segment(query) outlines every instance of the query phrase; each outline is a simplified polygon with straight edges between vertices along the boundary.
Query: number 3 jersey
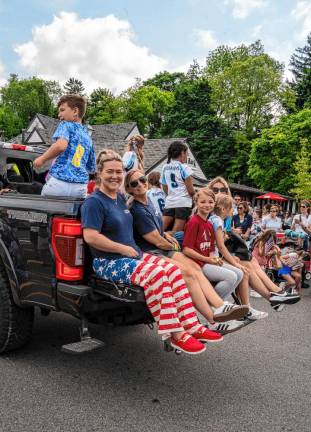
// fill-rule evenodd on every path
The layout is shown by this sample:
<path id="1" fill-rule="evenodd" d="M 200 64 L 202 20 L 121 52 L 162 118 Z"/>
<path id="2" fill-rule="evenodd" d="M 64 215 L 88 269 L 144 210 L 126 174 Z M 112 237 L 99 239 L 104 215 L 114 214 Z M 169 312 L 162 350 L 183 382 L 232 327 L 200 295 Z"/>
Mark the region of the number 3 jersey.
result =
<path id="1" fill-rule="evenodd" d="M 162 214 L 165 207 L 165 202 L 166 196 L 163 190 L 160 188 L 153 186 L 148 190 L 147 195 L 154 207 L 157 211 L 158 213 Z"/>
<path id="2" fill-rule="evenodd" d="M 54 141 L 61 138 L 65 139 L 68 143 L 66 150 L 57 157 L 49 171 L 49 175 L 59 180 L 70 183 L 80 183 L 84 184 L 88 183 L 89 177 L 89 173 L 95 172 L 96 166 L 96 159 L 92 141 L 86 129 L 82 124 L 73 122 L 61 121 L 52 137 Z"/>
<path id="3" fill-rule="evenodd" d="M 192 197 L 188 193 L 185 183 L 185 180 L 193 174 L 191 168 L 177 160 L 171 160 L 171 162 L 164 165 L 162 169 L 161 184 L 168 186 L 168 194 L 165 201 L 165 208 L 171 208 L 192 207 Z"/>

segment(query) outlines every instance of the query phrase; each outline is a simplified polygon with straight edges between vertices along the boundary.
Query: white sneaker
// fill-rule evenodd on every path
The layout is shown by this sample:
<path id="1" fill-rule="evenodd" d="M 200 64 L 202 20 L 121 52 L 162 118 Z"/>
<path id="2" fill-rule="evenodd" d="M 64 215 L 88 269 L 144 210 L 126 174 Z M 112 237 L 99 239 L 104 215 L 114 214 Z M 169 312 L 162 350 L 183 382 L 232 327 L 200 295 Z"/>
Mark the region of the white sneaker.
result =
<path id="1" fill-rule="evenodd" d="M 268 317 L 268 313 L 264 311 L 260 311 L 255 309 L 252 307 L 251 306 L 248 315 L 247 313 L 247 318 L 250 320 L 256 320 L 263 319 L 267 317 Z"/>
<path id="2" fill-rule="evenodd" d="M 250 296 L 254 298 L 262 298 L 262 296 L 258 293 L 252 289 L 250 289 Z"/>
<path id="3" fill-rule="evenodd" d="M 210 330 L 217 332 L 223 335 L 234 332 L 244 327 L 244 322 L 242 321 L 233 320 L 222 323 L 216 323 L 210 324 L 212 323 L 206 323 L 204 326 Z"/>

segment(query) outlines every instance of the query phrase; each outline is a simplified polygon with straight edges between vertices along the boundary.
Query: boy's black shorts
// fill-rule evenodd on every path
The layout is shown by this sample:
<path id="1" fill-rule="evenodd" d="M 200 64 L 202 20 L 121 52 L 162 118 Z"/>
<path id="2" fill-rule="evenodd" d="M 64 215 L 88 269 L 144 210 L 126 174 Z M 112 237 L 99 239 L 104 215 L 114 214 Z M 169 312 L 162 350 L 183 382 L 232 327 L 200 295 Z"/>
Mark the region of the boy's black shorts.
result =
<path id="1" fill-rule="evenodd" d="M 186 220 L 190 217 L 192 210 L 192 208 L 188 207 L 181 207 L 179 208 L 172 208 L 164 209 L 163 214 L 163 216 L 167 216 L 172 217 L 176 219 Z"/>

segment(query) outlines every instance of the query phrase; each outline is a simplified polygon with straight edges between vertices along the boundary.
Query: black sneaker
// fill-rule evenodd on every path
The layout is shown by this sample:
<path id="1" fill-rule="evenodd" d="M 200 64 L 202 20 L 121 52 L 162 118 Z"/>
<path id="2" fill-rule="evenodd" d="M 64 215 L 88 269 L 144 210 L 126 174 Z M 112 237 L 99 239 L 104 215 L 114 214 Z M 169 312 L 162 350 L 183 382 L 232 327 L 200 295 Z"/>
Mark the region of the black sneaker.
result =
<path id="1" fill-rule="evenodd" d="M 277 312 L 282 312 L 284 310 L 285 306 L 285 304 L 283 303 L 275 303 L 277 304 L 272 305 L 274 304 L 271 304 L 271 307 Z"/>
<path id="2" fill-rule="evenodd" d="M 294 304 L 300 301 L 300 295 L 298 294 L 291 294 L 287 292 L 283 290 L 277 293 L 270 293 L 270 298 L 269 300 L 271 305 L 274 306 L 274 305 L 283 303 L 284 304 Z"/>

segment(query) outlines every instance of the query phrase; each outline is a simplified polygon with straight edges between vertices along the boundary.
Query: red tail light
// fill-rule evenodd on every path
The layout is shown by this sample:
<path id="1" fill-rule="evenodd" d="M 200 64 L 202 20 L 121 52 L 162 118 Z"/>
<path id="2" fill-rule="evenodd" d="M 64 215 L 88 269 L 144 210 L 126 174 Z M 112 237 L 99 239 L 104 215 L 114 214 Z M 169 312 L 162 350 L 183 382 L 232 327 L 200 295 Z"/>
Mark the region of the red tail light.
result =
<path id="1" fill-rule="evenodd" d="M 72 281 L 78 281 L 83 279 L 84 272 L 83 263 L 84 265 L 83 246 L 82 227 L 80 222 L 75 219 L 69 219 L 57 217 L 53 218 L 52 229 L 52 245 L 56 260 L 56 278 L 58 279 Z"/>

